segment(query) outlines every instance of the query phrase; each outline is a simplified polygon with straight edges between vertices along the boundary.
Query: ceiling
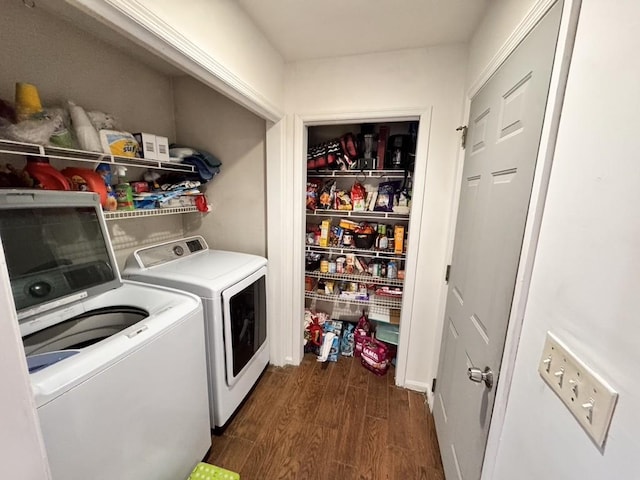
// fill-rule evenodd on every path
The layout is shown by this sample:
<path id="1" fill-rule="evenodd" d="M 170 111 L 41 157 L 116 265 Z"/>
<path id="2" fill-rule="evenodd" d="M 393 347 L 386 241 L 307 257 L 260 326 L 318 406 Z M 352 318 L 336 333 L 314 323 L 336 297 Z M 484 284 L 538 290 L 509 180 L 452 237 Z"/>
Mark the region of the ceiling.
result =
<path id="1" fill-rule="evenodd" d="M 465 42 L 469 40 L 479 22 L 490 0 L 242 0 L 236 0 L 247 14 L 288 62 L 320 58 L 421 47 L 449 43 Z"/>

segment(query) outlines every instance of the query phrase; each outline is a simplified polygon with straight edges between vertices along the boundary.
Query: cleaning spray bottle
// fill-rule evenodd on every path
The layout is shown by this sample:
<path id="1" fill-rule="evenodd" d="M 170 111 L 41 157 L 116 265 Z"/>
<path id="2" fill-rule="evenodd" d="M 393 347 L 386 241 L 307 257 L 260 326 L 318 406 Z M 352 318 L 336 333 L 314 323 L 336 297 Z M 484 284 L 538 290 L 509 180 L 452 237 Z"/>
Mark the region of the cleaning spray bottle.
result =
<path id="1" fill-rule="evenodd" d="M 124 181 L 127 169 L 122 166 L 116 166 L 116 174 L 118 178 L 118 182 L 115 188 L 116 199 L 117 203 L 117 210 L 134 210 L 134 206 L 132 189 L 130 185 Z"/>

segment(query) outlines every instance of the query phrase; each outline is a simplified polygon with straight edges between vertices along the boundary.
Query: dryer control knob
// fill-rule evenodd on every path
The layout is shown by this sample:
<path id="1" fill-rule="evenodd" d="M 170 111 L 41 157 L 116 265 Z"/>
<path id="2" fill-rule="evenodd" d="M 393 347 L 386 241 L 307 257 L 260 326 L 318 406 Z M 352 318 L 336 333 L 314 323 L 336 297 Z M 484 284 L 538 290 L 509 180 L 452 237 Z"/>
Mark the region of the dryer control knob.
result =
<path id="1" fill-rule="evenodd" d="M 182 256 L 184 253 L 184 249 L 180 246 L 178 245 L 173 248 L 174 253 L 178 256 Z"/>
<path id="2" fill-rule="evenodd" d="M 40 281 L 32 284 L 28 287 L 28 291 L 30 295 L 34 297 L 39 298 L 45 297 L 50 294 L 52 288 L 50 284 L 44 281 Z"/>

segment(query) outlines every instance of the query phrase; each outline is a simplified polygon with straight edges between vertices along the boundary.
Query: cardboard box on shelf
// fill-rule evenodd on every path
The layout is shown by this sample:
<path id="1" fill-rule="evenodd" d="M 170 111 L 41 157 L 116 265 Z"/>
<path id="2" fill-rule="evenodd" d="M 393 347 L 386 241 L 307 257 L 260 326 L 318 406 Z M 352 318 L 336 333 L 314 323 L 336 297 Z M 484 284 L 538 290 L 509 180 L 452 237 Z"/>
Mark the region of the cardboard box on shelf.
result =
<path id="1" fill-rule="evenodd" d="M 146 159 L 157 160 L 156 140 L 156 136 L 153 134 L 141 132 L 133 133 L 134 138 L 135 138 L 139 145 L 139 149 L 140 157 Z"/>
<path id="2" fill-rule="evenodd" d="M 168 138 L 163 136 L 156 135 L 156 147 L 157 159 L 163 161 L 170 161 L 169 150 Z"/>
<path id="3" fill-rule="evenodd" d="M 327 247 L 329 244 L 329 238 L 331 226 L 331 220 L 323 220 L 321 224 L 321 232 L 319 242 L 319 246 L 323 247 Z"/>
<path id="4" fill-rule="evenodd" d="M 369 312 L 369 319 L 374 321 L 399 325 L 400 321 L 400 309 L 384 308 L 380 309 L 373 310 Z"/>
<path id="5" fill-rule="evenodd" d="M 402 225 L 394 225 L 394 254 L 402 254 L 404 250 L 404 237 L 405 227 Z"/>

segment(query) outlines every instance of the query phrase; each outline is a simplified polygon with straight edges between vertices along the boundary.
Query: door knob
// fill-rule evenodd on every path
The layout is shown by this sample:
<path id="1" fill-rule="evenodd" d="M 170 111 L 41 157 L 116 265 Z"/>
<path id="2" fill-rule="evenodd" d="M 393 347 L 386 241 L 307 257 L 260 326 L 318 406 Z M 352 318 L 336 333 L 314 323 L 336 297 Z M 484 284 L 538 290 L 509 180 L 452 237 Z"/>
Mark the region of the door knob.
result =
<path id="1" fill-rule="evenodd" d="M 489 389 L 491 389 L 493 385 L 493 373 L 491 369 L 487 366 L 483 371 L 477 368 L 468 368 L 468 376 L 470 380 L 476 383 L 480 383 L 484 382 L 486 387 Z"/>

